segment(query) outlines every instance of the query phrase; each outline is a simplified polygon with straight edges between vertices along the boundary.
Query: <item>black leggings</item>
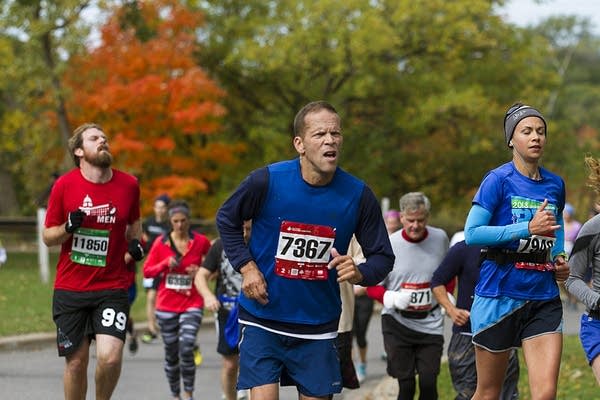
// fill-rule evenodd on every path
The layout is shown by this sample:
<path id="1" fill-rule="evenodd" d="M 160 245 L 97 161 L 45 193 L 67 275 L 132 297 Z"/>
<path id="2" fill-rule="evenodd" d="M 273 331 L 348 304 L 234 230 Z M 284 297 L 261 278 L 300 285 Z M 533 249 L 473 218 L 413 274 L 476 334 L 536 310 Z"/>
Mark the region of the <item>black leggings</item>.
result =
<path id="1" fill-rule="evenodd" d="M 353 325 L 353 332 L 356 338 L 356 341 L 359 348 L 367 348 L 367 338 L 366 340 L 368 326 L 373 313 L 374 302 L 372 298 L 371 298 L 366 295 L 355 297 L 355 303 Z"/>
<path id="2" fill-rule="evenodd" d="M 437 385 L 437 375 L 419 375 L 419 392 L 420 390 L 419 400 L 438 400 Z M 415 395 L 416 387 L 415 377 L 412 378 L 399 380 L 398 379 L 399 389 L 397 400 L 413 400 Z"/>

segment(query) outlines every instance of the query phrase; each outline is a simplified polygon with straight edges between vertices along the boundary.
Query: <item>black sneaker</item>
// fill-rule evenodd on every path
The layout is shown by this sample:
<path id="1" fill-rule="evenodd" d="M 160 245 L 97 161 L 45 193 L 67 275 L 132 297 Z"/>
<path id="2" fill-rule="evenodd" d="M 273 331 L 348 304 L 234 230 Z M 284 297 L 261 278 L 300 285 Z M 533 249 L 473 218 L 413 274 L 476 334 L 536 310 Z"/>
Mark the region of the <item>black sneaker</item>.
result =
<path id="1" fill-rule="evenodd" d="M 130 339 L 129 344 L 129 350 L 132 355 L 136 354 L 138 349 L 138 345 L 137 338 L 134 337 Z"/>

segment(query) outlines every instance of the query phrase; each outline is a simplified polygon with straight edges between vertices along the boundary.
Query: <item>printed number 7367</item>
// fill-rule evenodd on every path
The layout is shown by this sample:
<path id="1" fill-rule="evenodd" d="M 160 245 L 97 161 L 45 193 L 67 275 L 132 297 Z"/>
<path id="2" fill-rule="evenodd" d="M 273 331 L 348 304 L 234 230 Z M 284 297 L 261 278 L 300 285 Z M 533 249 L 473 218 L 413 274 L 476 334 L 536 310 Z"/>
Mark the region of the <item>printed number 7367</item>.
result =
<path id="1" fill-rule="evenodd" d="M 332 241 L 321 241 L 314 239 L 307 239 L 299 237 L 285 236 L 281 236 L 281 239 L 285 240 L 285 244 L 281 251 L 282 255 L 287 255 L 290 250 L 292 251 L 292 255 L 297 258 L 322 259 L 326 254 L 332 245 Z"/>

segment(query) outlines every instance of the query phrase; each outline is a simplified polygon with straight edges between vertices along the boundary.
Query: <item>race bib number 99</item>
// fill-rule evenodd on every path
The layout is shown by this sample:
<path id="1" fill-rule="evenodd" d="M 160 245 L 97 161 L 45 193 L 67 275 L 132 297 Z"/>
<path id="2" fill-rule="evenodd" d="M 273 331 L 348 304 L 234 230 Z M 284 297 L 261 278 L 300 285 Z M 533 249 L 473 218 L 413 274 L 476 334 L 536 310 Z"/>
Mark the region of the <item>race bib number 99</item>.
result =
<path id="1" fill-rule="evenodd" d="M 333 246 L 335 239 L 335 230 L 331 227 L 319 225 L 306 224 L 288 221 L 283 221 L 280 228 L 276 257 L 275 258 L 275 273 L 280 276 L 292 279 L 319 280 L 326 280 L 328 277 L 328 271 L 327 267 L 330 257 L 330 252 Z"/>
<path id="2" fill-rule="evenodd" d="M 109 230 L 102 230 L 83 228 L 77 228 L 73 235 L 70 259 L 74 262 L 85 265 L 100 267 L 105 267 L 108 252 L 109 238 Z"/>

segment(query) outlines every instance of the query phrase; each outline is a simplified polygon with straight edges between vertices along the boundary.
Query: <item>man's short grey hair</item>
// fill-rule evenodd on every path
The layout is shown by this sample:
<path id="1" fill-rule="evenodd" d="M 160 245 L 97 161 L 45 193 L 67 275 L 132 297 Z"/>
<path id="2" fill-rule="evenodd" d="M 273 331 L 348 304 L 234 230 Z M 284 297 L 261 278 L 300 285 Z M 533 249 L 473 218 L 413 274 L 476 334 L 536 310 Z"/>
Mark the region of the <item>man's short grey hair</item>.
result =
<path id="1" fill-rule="evenodd" d="M 431 204 L 429 199 L 421 192 L 409 192 L 401 197 L 399 201 L 399 208 L 401 213 L 405 212 L 409 212 L 416 211 L 422 208 L 428 213 L 430 212 Z"/>

